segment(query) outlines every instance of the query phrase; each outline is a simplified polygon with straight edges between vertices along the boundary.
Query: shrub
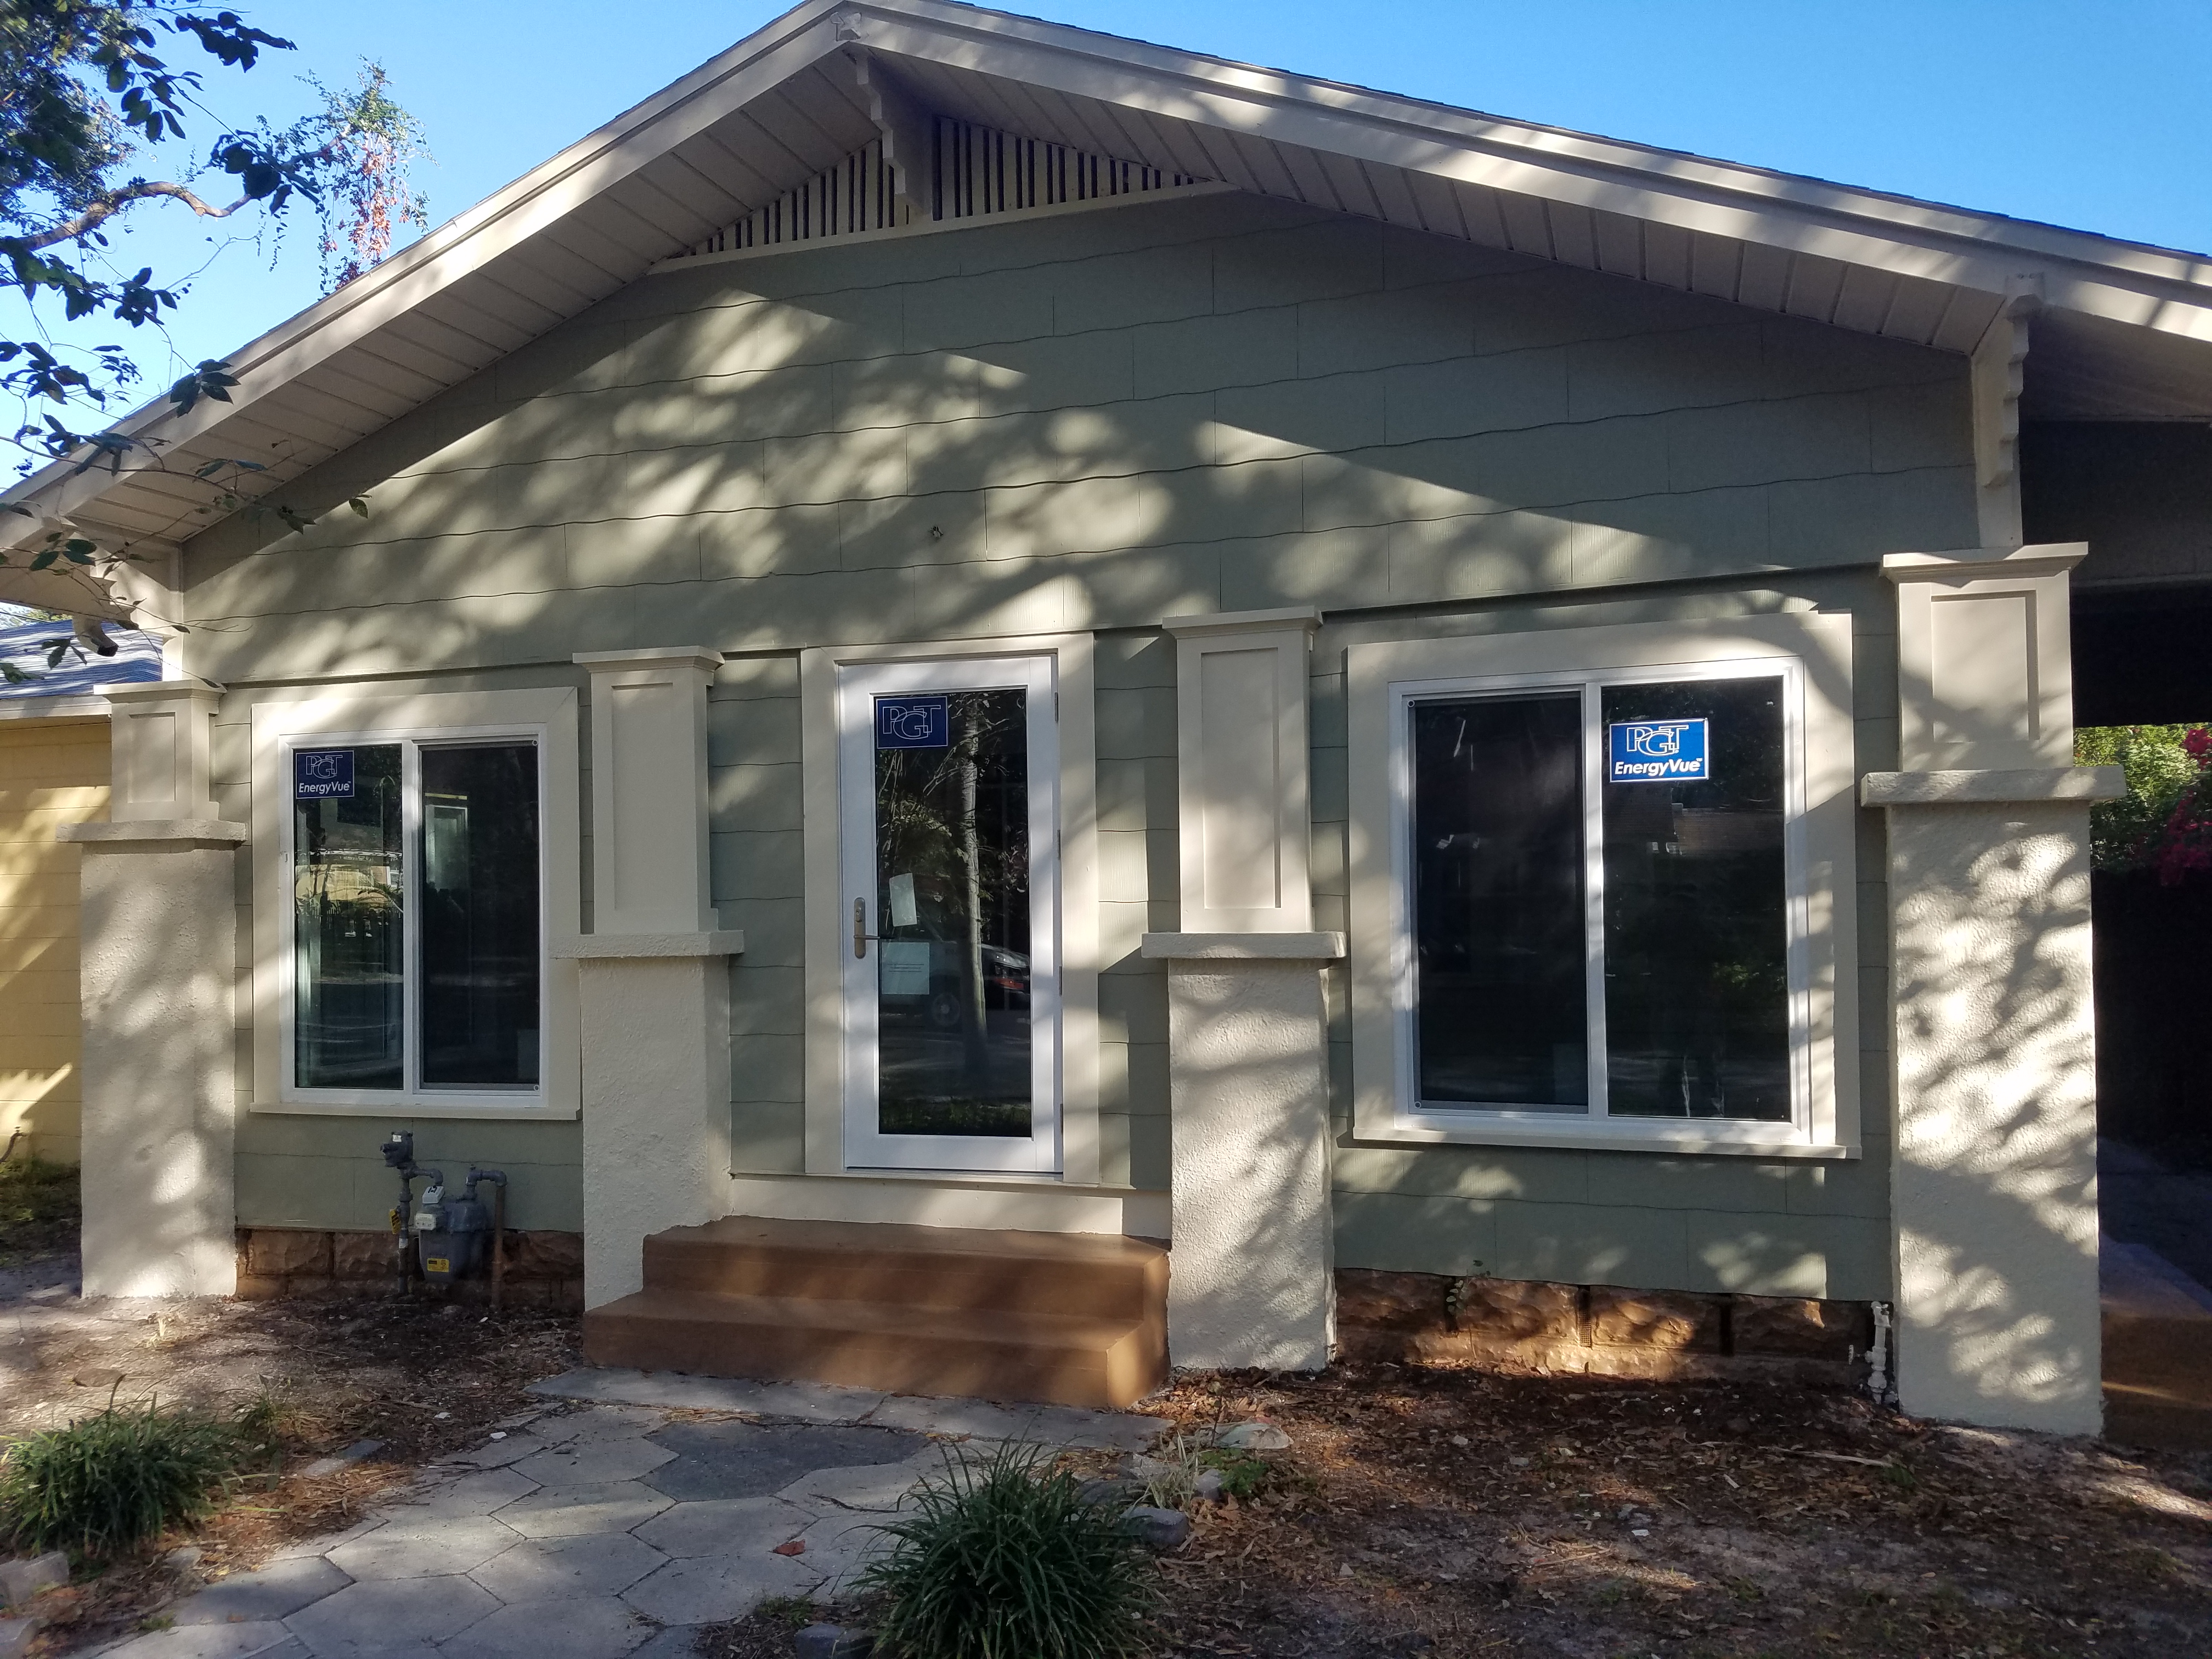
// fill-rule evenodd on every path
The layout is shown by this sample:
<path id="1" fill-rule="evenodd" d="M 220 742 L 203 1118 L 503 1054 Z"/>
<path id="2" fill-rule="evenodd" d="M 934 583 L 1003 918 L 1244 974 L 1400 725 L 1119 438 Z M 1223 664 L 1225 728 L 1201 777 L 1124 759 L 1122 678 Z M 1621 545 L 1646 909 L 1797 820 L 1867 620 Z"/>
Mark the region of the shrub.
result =
<path id="1" fill-rule="evenodd" d="M 206 1514 L 241 1454 L 240 1438 L 231 1426 L 193 1413 L 161 1409 L 151 1401 L 143 1407 L 118 1408 L 112 1400 L 106 1409 L 61 1429 L 40 1432 L 14 1443 L 0 1458 L 0 1528 L 31 1553 L 64 1547 L 85 1556 L 108 1557 Z"/>
<path id="2" fill-rule="evenodd" d="M 905 1659 L 1107 1659 L 1139 1650 L 1141 1618 L 1152 1602 L 1148 1555 L 1122 1525 L 1116 1508 L 1085 1502 L 1074 1476 L 1052 1468 L 1049 1455 L 1037 1446 L 1008 1443 L 980 1464 L 947 1460 L 946 1475 L 918 1489 L 916 1516 L 881 1528 L 894 1542 L 889 1553 L 864 1569 L 859 1584 L 883 1598 L 876 1636 L 880 1647 Z"/>

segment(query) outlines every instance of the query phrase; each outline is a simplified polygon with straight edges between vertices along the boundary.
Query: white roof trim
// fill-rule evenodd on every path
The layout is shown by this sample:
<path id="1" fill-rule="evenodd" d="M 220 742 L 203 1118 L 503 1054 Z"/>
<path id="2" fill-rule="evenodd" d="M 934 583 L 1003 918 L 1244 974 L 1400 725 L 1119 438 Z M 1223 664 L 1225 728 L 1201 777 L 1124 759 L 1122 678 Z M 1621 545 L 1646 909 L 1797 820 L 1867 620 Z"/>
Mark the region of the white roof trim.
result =
<path id="1" fill-rule="evenodd" d="M 1011 86 L 1047 125 L 1054 108 L 1122 139 L 1126 157 L 1446 234 L 1476 235 L 1468 224 L 1431 223 L 1455 191 L 1477 191 L 1533 208 L 1547 258 L 1662 282 L 1644 252 L 1607 258 L 1602 235 L 1627 225 L 1651 247 L 1664 240 L 1680 287 L 1879 333 L 1903 305 L 1925 343 L 1968 350 L 2010 286 L 2039 283 L 2044 305 L 2039 352 L 2069 350 L 2068 318 L 2115 411 L 2128 412 L 2133 380 L 2178 413 L 2212 408 L 2212 258 L 1480 114 L 938 0 L 810 0 L 229 357 L 242 380 L 228 404 L 204 402 L 181 416 L 158 401 L 118 423 L 122 433 L 159 440 L 179 462 L 249 451 L 248 439 L 320 423 L 337 436 L 300 444 L 274 482 L 295 475 L 679 251 L 684 238 L 629 248 L 580 217 L 611 203 L 649 228 L 640 200 L 689 211 L 645 175 L 687 144 L 690 172 L 669 178 L 736 200 L 734 186 L 702 177 L 699 155 L 757 179 L 811 173 L 799 151 L 824 131 L 791 110 L 790 90 L 818 69 L 851 76 L 832 57 L 850 44 L 945 95 L 988 101 Z M 198 528 L 173 490 L 56 463 L 6 492 L 57 520 L 106 519 L 96 539 L 164 554 Z M 465 285 L 500 276 L 521 321 L 496 322 L 462 355 L 425 307 L 465 307 Z M 287 400 L 342 404 L 304 380 L 338 368 L 347 353 L 386 373 L 342 422 L 286 408 Z M 597 248 L 593 294 L 578 289 L 569 233 Z M 1850 292 L 1856 272 L 1888 280 L 1892 297 Z M 1793 287 L 1808 270 L 1827 295 L 1811 310 Z M 1708 278 L 1698 260 L 1735 263 L 1736 277 Z M 0 520 L 0 542 L 33 533 L 21 519 Z"/>

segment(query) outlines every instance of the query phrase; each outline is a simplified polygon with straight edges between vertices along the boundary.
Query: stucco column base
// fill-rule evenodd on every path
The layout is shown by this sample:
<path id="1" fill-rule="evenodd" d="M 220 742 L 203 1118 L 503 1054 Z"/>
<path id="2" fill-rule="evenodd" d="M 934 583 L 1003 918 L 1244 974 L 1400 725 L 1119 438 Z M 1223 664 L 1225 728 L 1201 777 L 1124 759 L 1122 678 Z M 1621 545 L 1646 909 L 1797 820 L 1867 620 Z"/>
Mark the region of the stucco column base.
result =
<path id="1" fill-rule="evenodd" d="M 83 1290 L 88 1297 L 229 1296 L 236 1291 L 235 1192 L 234 982 L 237 972 L 235 854 L 244 827 L 205 819 L 70 824 L 59 835 L 81 844 L 82 1190 Z"/>
<path id="2" fill-rule="evenodd" d="M 2109 782 L 2079 769 L 2052 769 L 2034 799 L 1990 799 L 1990 793 L 2026 794 L 2019 774 L 1984 774 L 1977 787 L 1962 773 L 1875 775 L 1863 786 L 1862 799 L 1887 807 L 1888 821 L 1896 1128 L 1892 1184 L 1896 1255 L 1896 1380 L 1902 1407 L 1912 1414 L 1990 1425 L 2091 1435 L 2101 1428 L 2094 1042 L 2087 804 Z"/>
<path id="3" fill-rule="evenodd" d="M 1142 952 L 1169 965 L 1172 1242 L 1168 1308 L 1170 1361 L 1177 1367 L 1315 1370 L 1328 1364 L 1333 1339 L 1333 1257 L 1329 1192 L 1327 1024 L 1320 966 L 1344 951 L 1340 934 L 1146 934 Z"/>
<path id="4" fill-rule="evenodd" d="M 640 936 L 641 955 L 607 955 L 608 941 L 567 941 L 559 952 L 579 958 L 582 1064 L 582 1179 L 584 1203 L 586 1306 L 599 1306 L 642 1288 L 641 1241 L 658 1231 L 713 1219 L 715 1194 L 726 1188 L 729 1168 L 728 963 L 735 936 L 702 933 L 691 953 L 671 953 L 668 935 Z"/>

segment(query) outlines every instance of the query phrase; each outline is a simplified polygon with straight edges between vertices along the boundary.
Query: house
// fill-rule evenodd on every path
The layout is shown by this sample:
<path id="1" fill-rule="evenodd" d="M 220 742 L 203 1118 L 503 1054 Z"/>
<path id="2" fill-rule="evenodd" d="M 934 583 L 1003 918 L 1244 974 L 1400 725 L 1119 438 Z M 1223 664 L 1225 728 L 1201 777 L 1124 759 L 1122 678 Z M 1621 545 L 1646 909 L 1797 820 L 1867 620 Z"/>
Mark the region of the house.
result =
<path id="1" fill-rule="evenodd" d="M 79 1023 L 77 1016 L 78 848 L 57 838 L 60 825 L 103 817 L 111 781 L 107 726 L 110 705 L 99 689 L 158 681 L 161 675 L 161 643 L 149 635 L 0 615 L 0 659 L 14 673 L 0 681 L 0 1157 L 34 1157 L 69 1164 L 79 1159 Z"/>
<path id="2" fill-rule="evenodd" d="M 236 355 L 234 401 L 132 416 L 164 468 L 37 475 L 9 497 L 117 556 L 91 570 L 9 575 L 6 593 L 159 634 L 165 678 L 116 697 L 113 821 L 80 825 L 86 947 L 88 1290 L 223 1295 L 248 1278 L 323 1279 L 374 1254 L 392 1190 L 377 1147 L 404 1128 L 434 1158 L 503 1166 L 519 1228 L 581 1238 L 588 1347 L 603 1361 L 1090 1401 L 1128 1400 L 1174 1365 L 1314 1368 L 1350 1333 L 1446 1345 L 1479 1313 L 1510 1344 L 1753 1351 L 1776 1328 L 1882 1365 L 1916 1413 L 2085 1432 L 2100 1411 L 2086 812 L 2115 778 L 2072 764 L 2071 605 L 2121 617 L 2202 595 L 2202 483 L 2172 469 L 2212 416 L 2212 279 L 2200 257 L 1490 117 L 933 0 L 811 0 Z M 180 475 L 221 456 L 252 458 L 307 531 L 250 510 L 210 523 Z"/>

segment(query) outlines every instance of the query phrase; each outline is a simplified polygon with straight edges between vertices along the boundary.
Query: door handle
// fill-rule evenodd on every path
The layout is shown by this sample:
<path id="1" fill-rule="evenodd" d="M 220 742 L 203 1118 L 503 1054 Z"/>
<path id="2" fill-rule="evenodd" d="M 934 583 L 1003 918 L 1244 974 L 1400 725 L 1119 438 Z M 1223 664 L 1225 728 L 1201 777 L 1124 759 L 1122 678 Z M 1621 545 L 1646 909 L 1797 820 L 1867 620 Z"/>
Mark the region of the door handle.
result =
<path id="1" fill-rule="evenodd" d="M 866 932 L 866 899 L 857 898 L 854 901 L 853 929 L 853 950 L 855 959 L 865 959 L 867 941 L 877 937 Z"/>

